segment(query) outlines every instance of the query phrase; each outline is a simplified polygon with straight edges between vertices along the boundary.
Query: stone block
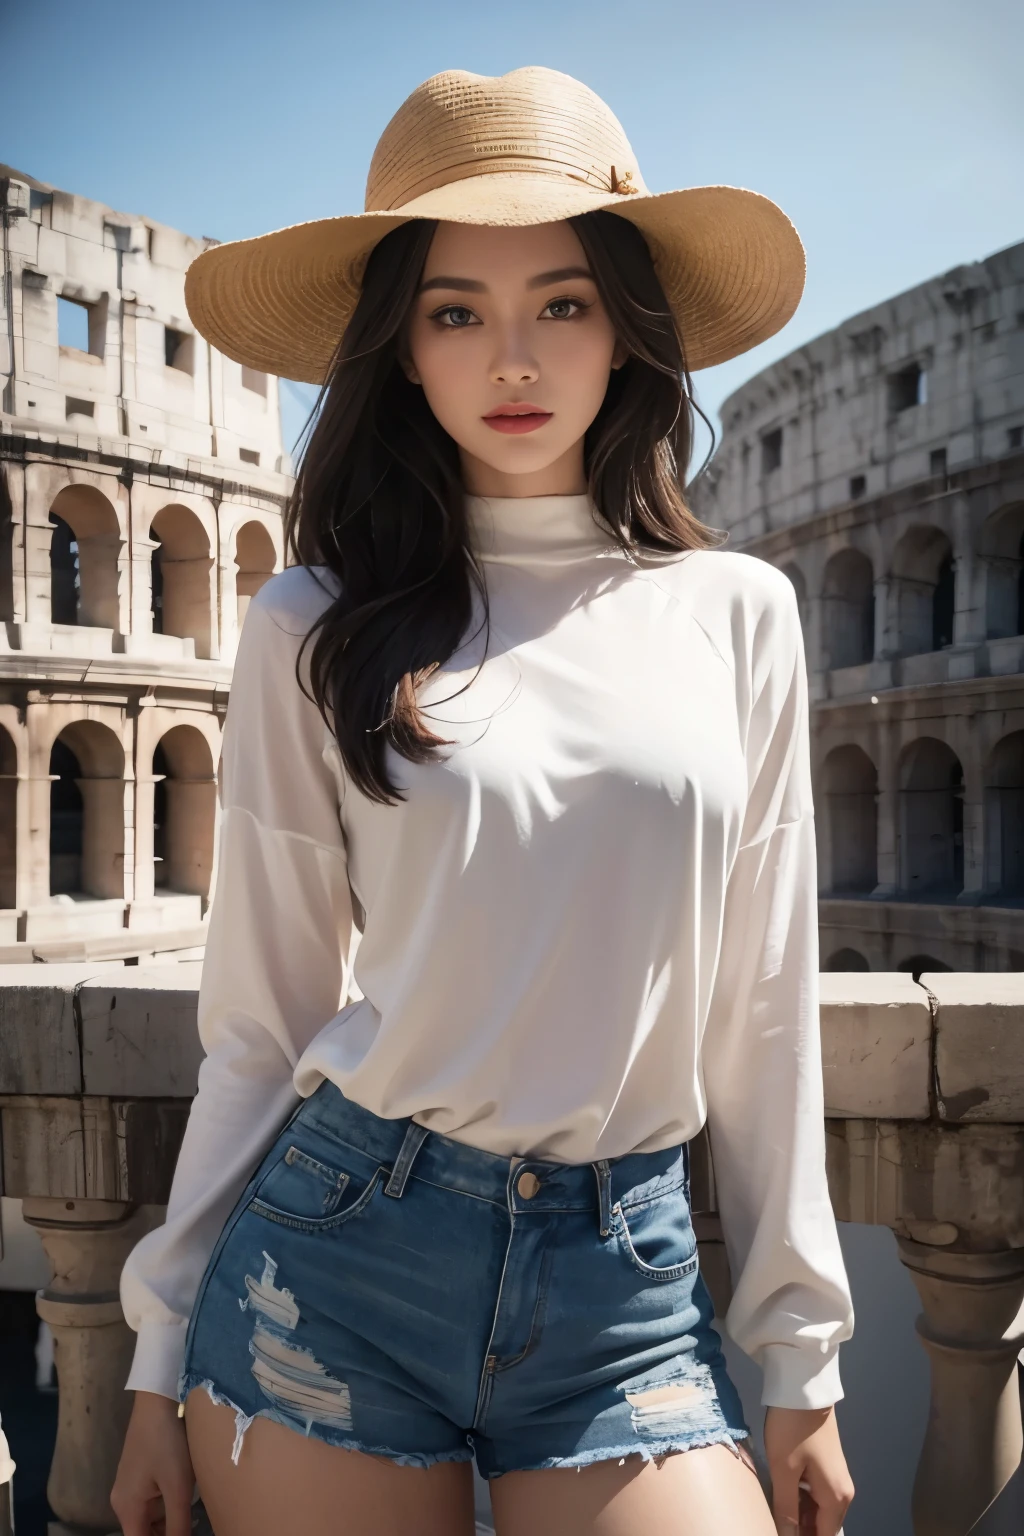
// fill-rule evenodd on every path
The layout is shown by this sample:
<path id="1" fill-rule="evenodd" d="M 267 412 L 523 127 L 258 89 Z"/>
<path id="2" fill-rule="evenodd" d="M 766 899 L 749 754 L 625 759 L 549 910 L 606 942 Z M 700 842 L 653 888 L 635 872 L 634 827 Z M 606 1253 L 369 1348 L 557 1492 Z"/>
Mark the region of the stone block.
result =
<path id="1" fill-rule="evenodd" d="M 115 1201 L 127 1204 L 166 1204 L 190 1106 L 189 1099 L 120 1101 L 103 1097 L 69 1098 L 31 1095 L 0 1097 L 0 1149 L 2 1153 L 3 1195 L 24 1200 L 42 1199 Z"/>
<path id="2" fill-rule="evenodd" d="M 826 972 L 820 976 L 822 1050 L 826 1113 L 835 1118 L 882 1118 L 923 1120 L 929 1117 L 931 1011 L 927 994 L 906 973 Z"/>
<path id="3" fill-rule="evenodd" d="M 201 965 L 195 961 L 173 966 L 135 967 L 85 983 L 80 992 L 83 1091 L 89 1094 L 135 1097 L 191 1097 L 196 1091 L 199 1065 L 203 1056 L 196 1025 L 196 1008 Z"/>
<path id="4" fill-rule="evenodd" d="M 27 965 L 0 967 L 0 1094 L 80 1094 L 82 1085 L 78 1038 L 74 1017 L 74 990 L 82 975 L 79 967 L 45 967 Z"/>
<path id="5" fill-rule="evenodd" d="M 979 1252 L 1024 1247 L 1024 1128 L 1007 1125 L 978 1125 L 958 1127 L 872 1121 L 831 1120 L 826 1128 L 829 1189 L 838 1220 L 888 1226 L 901 1236 L 937 1247 L 959 1245 Z"/>
<path id="6" fill-rule="evenodd" d="M 936 999 L 936 1031 L 935 1064 L 939 1116 L 945 1121 L 1021 1123 L 1024 1117 L 1024 972 L 986 973 L 983 979 L 973 973 L 923 973 L 920 981 Z"/>

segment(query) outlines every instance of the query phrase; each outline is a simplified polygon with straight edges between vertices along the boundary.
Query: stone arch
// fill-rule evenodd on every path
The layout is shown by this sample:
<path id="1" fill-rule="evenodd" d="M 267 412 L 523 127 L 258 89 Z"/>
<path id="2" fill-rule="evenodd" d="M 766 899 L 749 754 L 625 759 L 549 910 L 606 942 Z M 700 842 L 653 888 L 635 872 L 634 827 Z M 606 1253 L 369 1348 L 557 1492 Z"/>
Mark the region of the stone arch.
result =
<path id="1" fill-rule="evenodd" d="M 952 643 L 955 602 L 954 560 L 950 540 L 944 531 L 932 525 L 918 524 L 907 530 L 897 544 L 893 557 L 893 584 L 899 655 L 910 655 L 934 651 Z"/>
<path id="2" fill-rule="evenodd" d="M 948 972 L 952 970 L 951 966 L 927 954 L 917 954 L 904 958 L 895 967 L 895 971 L 903 973 L 911 973 L 912 977 L 915 982 L 919 981 L 921 975 L 928 972 Z"/>
<path id="3" fill-rule="evenodd" d="M 825 971 L 834 972 L 866 972 L 870 970 L 869 962 L 863 954 L 855 949 L 846 947 L 833 952 L 821 969 Z"/>
<path id="4" fill-rule="evenodd" d="M 808 630 L 810 612 L 807 585 L 806 579 L 800 566 L 791 560 L 785 566 L 781 567 L 782 572 L 791 581 L 796 593 L 801 625 L 806 636 Z"/>
<path id="5" fill-rule="evenodd" d="M 270 534 L 262 522 L 254 519 L 242 524 L 237 531 L 235 542 L 236 587 L 237 599 L 237 626 L 241 629 L 250 600 L 274 572 L 276 563 L 276 551 Z"/>
<path id="6" fill-rule="evenodd" d="M 153 518 L 149 532 L 156 546 L 152 555 L 152 607 L 154 632 L 193 639 L 196 657 L 210 658 L 213 633 L 210 572 L 213 564 L 209 534 L 198 516 L 188 507 L 174 504 L 163 507 Z"/>
<path id="7" fill-rule="evenodd" d="M 1024 634 L 1024 502 L 1017 502 L 998 509 L 987 519 L 981 531 L 980 550 L 986 569 L 986 638 L 996 638 Z"/>
<path id="8" fill-rule="evenodd" d="M 876 767 L 863 749 L 853 743 L 834 748 L 826 757 L 823 769 L 823 791 L 827 806 L 827 829 L 830 843 L 828 866 L 831 892 L 835 894 L 870 893 L 877 886 L 877 808 L 878 780 Z"/>
<path id="9" fill-rule="evenodd" d="M 947 743 L 925 736 L 911 743 L 902 754 L 899 767 L 900 804 L 899 825 L 899 884 L 903 895 L 955 896 L 963 889 L 964 867 L 963 820 L 963 774 L 961 762 Z"/>
<path id="10" fill-rule="evenodd" d="M 51 504 L 49 518 L 53 531 L 50 544 L 51 622 L 119 630 L 119 561 L 122 539 L 116 510 L 106 496 L 92 485 L 65 485 Z"/>
<path id="11" fill-rule="evenodd" d="M 11 909 L 17 906 L 16 884 L 17 868 L 17 813 L 18 779 L 17 750 L 14 739 L 4 727 L 0 726 L 0 909 Z"/>
<path id="12" fill-rule="evenodd" d="M 822 627 L 826 669 L 837 669 L 870 662 L 874 657 L 875 611 L 874 573 L 869 557 L 855 548 L 848 547 L 835 553 L 825 565 L 822 592 Z"/>
<path id="13" fill-rule="evenodd" d="M 125 819 L 124 814 L 124 748 L 113 730 L 95 721 L 83 720 L 70 723 L 60 732 L 51 749 L 50 894 L 71 894 L 107 898 L 124 896 Z"/>
<path id="14" fill-rule="evenodd" d="M 200 895 L 204 900 L 209 897 L 213 871 L 216 804 L 216 780 L 210 745 L 201 731 L 192 725 L 179 724 L 164 732 L 156 746 L 153 759 L 154 797 L 154 888 L 157 893 L 173 891 Z"/>
<path id="15" fill-rule="evenodd" d="M 1001 739 L 991 753 L 985 777 L 984 797 L 985 807 L 985 889 L 992 894 L 1007 897 L 1024 897 L 1024 730 L 1018 730 Z"/>

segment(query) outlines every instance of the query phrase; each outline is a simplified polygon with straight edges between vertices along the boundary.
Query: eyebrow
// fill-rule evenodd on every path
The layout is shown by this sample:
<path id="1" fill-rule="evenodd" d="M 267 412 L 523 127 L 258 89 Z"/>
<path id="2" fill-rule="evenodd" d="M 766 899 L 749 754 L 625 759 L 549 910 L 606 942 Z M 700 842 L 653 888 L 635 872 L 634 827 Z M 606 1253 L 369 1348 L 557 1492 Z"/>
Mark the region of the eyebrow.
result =
<path id="1" fill-rule="evenodd" d="M 420 293 L 439 289 L 470 293 L 487 293 L 487 284 L 477 280 L 442 275 L 429 279 L 420 285 Z M 581 278 L 593 281 L 593 274 L 585 267 L 574 266 L 558 269 L 540 274 L 528 280 L 526 286 L 528 290 L 543 288 L 553 284 Z"/>

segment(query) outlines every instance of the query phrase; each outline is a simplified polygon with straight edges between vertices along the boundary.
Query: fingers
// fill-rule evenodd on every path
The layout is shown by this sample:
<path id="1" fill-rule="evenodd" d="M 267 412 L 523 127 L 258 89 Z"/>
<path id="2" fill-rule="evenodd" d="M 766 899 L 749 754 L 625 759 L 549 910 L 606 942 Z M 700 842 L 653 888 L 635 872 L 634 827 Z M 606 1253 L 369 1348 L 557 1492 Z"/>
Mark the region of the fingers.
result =
<path id="1" fill-rule="evenodd" d="M 828 1479 L 815 1468 L 808 1468 L 800 1487 L 808 1491 L 802 1494 L 816 1513 L 807 1528 L 815 1536 L 839 1536 L 846 1513 L 853 1499 L 853 1486 L 848 1476 L 844 1478 Z"/>
<path id="2" fill-rule="evenodd" d="M 190 1536 L 192 1528 L 192 1489 L 181 1487 L 171 1496 L 165 1495 L 164 1504 L 166 1536 Z"/>
<path id="3" fill-rule="evenodd" d="M 111 1497 L 111 1503 L 120 1525 L 123 1536 L 152 1536 L 156 1511 L 153 1506 L 160 1501 L 136 1496 L 115 1487 Z"/>
<path id="4" fill-rule="evenodd" d="M 853 1497 L 852 1483 L 839 1481 L 833 1486 L 810 1468 L 802 1475 L 784 1466 L 773 1477 L 773 1516 L 780 1536 L 795 1536 L 806 1531 L 811 1536 L 840 1536 L 842 1524 Z"/>
<path id="5" fill-rule="evenodd" d="M 148 1497 L 128 1491 L 115 1490 L 110 1499 L 124 1536 L 190 1536 L 192 1527 L 191 1510 L 191 1490 L 181 1486 L 162 1495 L 158 1494 Z"/>

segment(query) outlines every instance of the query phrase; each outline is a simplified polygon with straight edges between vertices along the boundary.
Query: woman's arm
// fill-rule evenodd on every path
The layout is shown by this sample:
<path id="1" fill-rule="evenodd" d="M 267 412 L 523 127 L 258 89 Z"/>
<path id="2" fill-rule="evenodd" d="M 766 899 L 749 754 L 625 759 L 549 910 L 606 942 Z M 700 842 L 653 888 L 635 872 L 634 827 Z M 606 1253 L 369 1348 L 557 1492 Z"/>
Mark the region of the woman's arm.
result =
<path id="1" fill-rule="evenodd" d="M 795 1509 L 799 1476 L 786 1465 L 805 1441 L 826 1455 L 826 1473 L 838 1487 L 848 1476 L 833 1428 L 813 1433 L 808 1425 L 833 1418 L 826 1411 L 842 1396 L 838 1365 L 839 1344 L 852 1335 L 853 1309 L 826 1179 L 819 1007 L 819 965 L 816 841 L 811 784 L 806 660 L 796 595 L 789 579 L 766 564 L 759 573 L 757 609 L 746 613 L 748 798 L 741 838 L 727 888 L 722 945 L 702 1051 L 709 1129 L 722 1224 L 733 1277 L 733 1298 L 725 1322 L 732 1339 L 764 1369 L 763 1401 L 772 1412 L 776 1499 Z"/>
<path id="2" fill-rule="evenodd" d="M 298 687 L 294 667 L 301 641 L 315 615 L 319 592 L 311 575 L 298 567 L 270 580 L 249 605 L 240 641 L 225 727 L 219 789 L 222 810 L 216 883 L 198 1003 L 199 1032 L 206 1053 L 174 1177 L 165 1223 L 136 1245 L 122 1272 L 121 1293 L 126 1319 L 139 1335 L 128 1387 L 176 1398 L 187 1324 L 199 1283 L 224 1222 L 253 1171 L 299 1100 L 292 1083 L 293 1068 L 306 1045 L 344 1004 L 348 989 L 352 912 L 336 780 L 323 755 L 325 732 L 323 718 Z"/>

